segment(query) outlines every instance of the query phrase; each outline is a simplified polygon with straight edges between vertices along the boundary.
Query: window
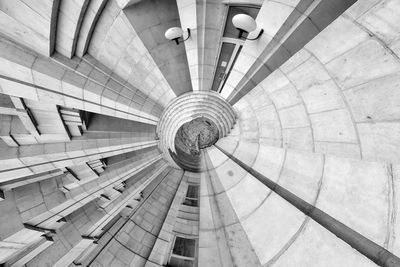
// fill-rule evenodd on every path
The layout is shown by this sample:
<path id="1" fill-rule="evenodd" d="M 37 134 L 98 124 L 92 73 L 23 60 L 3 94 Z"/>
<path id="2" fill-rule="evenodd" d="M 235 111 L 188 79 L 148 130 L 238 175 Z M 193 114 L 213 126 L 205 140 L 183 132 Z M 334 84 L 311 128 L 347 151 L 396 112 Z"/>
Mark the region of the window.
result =
<path id="1" fill-rule="evenodd" d="M 173 254 L 188 257 L 192 257 L 192 259 L 195 255 L 195 240 L 193 239 L 189 239 L 176 236 L 175 242 L 173 250 Z"/>
<path id="2" fill-rule="evenodd" d="M 226 20 L 223 36 L 223 37 L 232 38 L 238 38 L 239 32 L 235 27 L 232 22 L 232 19 L 235 15 L 240 14 L 246 14 L 250 16 L 255 19 L 256 19 L 257 16 L 260 8 L 257 6 L 229 6 L 228 13 Z M 243 36 L 247 37 L 247 34 Z"/>
<path id="3" fill-rule="evenodd" d="M 255 19 L 257 16 L 259 11 L 259 7 L 253 6 L 229 6 L 228 13 L 226 20 L 223 36 L 220 49 L 219 56 L 214 76 L 212 87 L 213 91 L 221 92 L 224 86 L 226 81 L 229 76 L 243 45 L 244 40 L 238 38 L 239 32 L 234 26 L 232 22 L 233 17 L 238 14 L 246 14 L 250 16 Z M 247 34 L 244 34 L 244 37 L 247 37 Z"/>
<path id="4" fill-rule="evenodd" d="M 183 205 L 185 205 L 189 206 L 198 207 L 198 202 L 199 186 L 197 185 L 189 185 L 188 187 L 187 194 L 183 203 Z"/>
<path id="5" fill-rule="evenodd" d="M 173 249 L 171 255 L 169 262 L 167 266 L 174 267 L 191 267 L 195 266 L 196 243 L 196 239 L 189 239 L 177 236 L 176 236 Z"/>
<path id="6" fill-rule="evenodd" d="M 227 77 L 228 77 L 231 70 L 231 67 L 234 63 L 236 59 L 239 54 L 239 50 L 241 49 L 241 45 L 236 45 L 232 43 L 227 42 L 223 42 L 221 48 L 216 70 L 212 87 L 212 90 L 217 91 L 219 92 L 220 90 L 224 85 Z"/>

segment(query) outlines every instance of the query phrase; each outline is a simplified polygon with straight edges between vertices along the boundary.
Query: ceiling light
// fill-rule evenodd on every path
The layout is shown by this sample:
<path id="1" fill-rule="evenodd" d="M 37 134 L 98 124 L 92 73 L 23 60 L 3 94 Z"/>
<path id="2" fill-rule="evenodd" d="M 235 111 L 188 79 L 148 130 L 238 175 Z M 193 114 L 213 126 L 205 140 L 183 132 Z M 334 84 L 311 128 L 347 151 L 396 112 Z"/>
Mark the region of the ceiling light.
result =
<path id="1" fill-rule="evenodd" d="M 168 40 L 175 41 L 178 46 L 180 42 L 179 38 L 183 37 L 183 31 L 181 28 L 177 27 L 171 27 L 173 28 L 169 28 L 165 33 L 165 36 Z M 186 39 L 180 41 L 182 42 L 186 41 L 190 36 L 190 30 L 191 29 L 187 28 L 187 35 L 188 35 Z"/>
<path id="2" fill-rule="evenodd" d="M 244 37 L 243 36 L 243 33 L 248 33 L 252 32 L 257 29 L 257 24 L 255 20 L 250 16 L 245 14 L 237 14 L 232 18 L 232 22 L 235 27 L 239 30 L 239 39 L 242 38 L 242 37 L 248 40 L 255 40 L 259 38 L 262 34 L 264 30 L 262 28 L 260 31 L 257 37 L 253 39 L 251 39 Z"/>

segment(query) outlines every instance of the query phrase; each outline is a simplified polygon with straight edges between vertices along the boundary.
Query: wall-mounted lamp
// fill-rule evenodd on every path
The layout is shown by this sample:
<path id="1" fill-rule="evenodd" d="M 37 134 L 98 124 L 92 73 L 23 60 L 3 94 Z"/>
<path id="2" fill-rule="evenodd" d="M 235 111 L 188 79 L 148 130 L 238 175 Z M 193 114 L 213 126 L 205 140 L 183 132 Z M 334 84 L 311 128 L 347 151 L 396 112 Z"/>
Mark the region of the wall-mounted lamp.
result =
<path id="1" fill-rule="evenodd" d="M 239 30 L 239 37 L 237 38 L 241 39 L 243 37 L 243 33 L 249 33 L 257 29 L 257 25 L 255 21 L 251 16 L 244 14 L 237 14 L 232 18 L 232 22 L 235 27 Z M 245 39 L 250 40 L 256 40 L 263 34 L 264 30 L 262 29 L 261 29 L 257 37 L 252 39 L 244 37 Z"/>
<path id="2" fill-rule="evenodd" d="M 168 40 L 175 41 L 178 46 L 180 42 L 180 41 L 183 42 L 187 40 L 190 36 L 190 30 L 191 29 L 187 28 L 187 35 L 188 35 L 186 39 L 183 39 L 183 31 L 181 28 L 177 27 L 171 27 L 173 28 L 169 28 L 165 33 L 165 36 Z M 182 37 L 183 41 L 178 39 Z"/>

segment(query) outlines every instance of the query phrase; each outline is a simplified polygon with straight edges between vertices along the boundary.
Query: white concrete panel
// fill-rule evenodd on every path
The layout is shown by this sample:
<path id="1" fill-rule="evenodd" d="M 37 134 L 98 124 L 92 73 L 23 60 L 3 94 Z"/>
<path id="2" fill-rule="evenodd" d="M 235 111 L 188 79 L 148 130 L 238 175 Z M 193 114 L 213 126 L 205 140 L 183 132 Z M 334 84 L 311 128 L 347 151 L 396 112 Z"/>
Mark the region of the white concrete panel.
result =
<path id="1" fill-rule="evenodd" d="M 312 220 L 309 220 L 305 229 L 288 249 L 279 258 L 273 266 L 285 267 L 289 266 L 310 267 L 319 267 L 323 266 L 336 267 L 350 266 L 359 267 L 376 267 L 377 265 L 364 256 L 321 226 Z"/>
<path id="2" fill-rule="evenodd" d="M 242 222 L 242 225 L 248 236 L 248 238 L 260 260 L 261 264 L 265 264 L 278 253 L 282 250 L 287 243 L 292 239 L 301 226 L 305 218 L 304 214 L 299 211 L 273 192 L 269 197 L 252 215 Z"/>
<path id="3" fill-rule="evenodd" d="M 227 194 L 231 202 L 233 208 L 238 216 L 239 220 L 243 220 L 252 215 L 252 214 L 263 202 L 267 196 L 271 191 L 253 176 L 248 173 L 238 184 L 227 192 Z"/>
<path id="4" fill-rule="evenodd" d="M 348 159 L 339 158 L 331 156 L 326 157 L 323 181 L 319 199 L 318 198 L 317 207 L 354 230 L 382 246 L 384 244 L 388 229 L 388 215 L 389 179 L 386 165 L 381 163 L 377 163 Z"/>
<path id="5" fill-rule="evenodd" d="M 322 155 L 313 153 L 292 150 L 288 150 L 286 155 L 285 160 L 281 174 L 277 183 L 297 196 L 311 204 L 312 204 L 316 201 L 322 182 L 322 177 L 324 165 L 324 160 Z"/>
<path id="6" fill-rule="evenodd" d="M 400 162 L 400 156 L 398 152 L 398 145 L 400 142 L 400 123 L 395 121 L 393 122 L 367 123 L 363 123 L 357 124 L 358 131 L 360 136 L 361 149 L 362 153 L 362 157 L 369 160 L 380 161 L 384 161 L 397 163 Z"/>

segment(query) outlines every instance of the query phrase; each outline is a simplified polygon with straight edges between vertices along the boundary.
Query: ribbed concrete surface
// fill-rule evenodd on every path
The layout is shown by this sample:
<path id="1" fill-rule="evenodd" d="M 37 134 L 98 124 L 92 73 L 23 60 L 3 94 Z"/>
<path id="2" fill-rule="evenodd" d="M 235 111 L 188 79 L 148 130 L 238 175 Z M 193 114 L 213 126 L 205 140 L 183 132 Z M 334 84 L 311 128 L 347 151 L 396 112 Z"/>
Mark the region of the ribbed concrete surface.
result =
<path id="1" fill-rule="evenodd" d="M 171 101 L 163 112 L 157 125 L 157 134 L 160 139 L 159 147 L 163 152 L 165 157 L 173 166 L 177 166 L 171 157 L 168 150 L 175 152 L 175 136 L 181 126 L 186 123 L 196 118 L 205 117 L 212 121 L 217 127 L 219 131 L 219 137 L 221 138 L 227 135 L 234 125 L 236 118 L 235 112 L 228 102 L 225 101 L 218 93 L 210 91 L 200 91 L 198 92 L 187 93 Z"/>
<path id="2" fill-rule="evenodd" d="M 191 239 L 197 248 L 193 260 L 196 266 L 369 267 L 383 264 L 333 230 L 346 227 L 372 242 L 385 254 L 400 256 L 400 146 L 400 90 L 400 5 L 398 0 L 239 0 L 141 0 L 42 0 L 0 1 L 0 214 L 0 246 L 0 265 L 35 266 L 126 266 L 159 267 L 170 264 L 177 236 Z M 221 93 L 209 92 L 218 60 L 228 6 L 239 4 L 261 7 L 256 20 L 265 33 L 257 41 L 233 40 L 244 45 Z M 169 153 L 175 151 L 175 135 L 182 124 L 202 116 L 216 124 L 220 138 L 214 147 L 203 150 L 198 173 L 178 170 Z M 191 29 L 191 38 L 178 46 L 164 38 L 165 29 L 174 26 Z M 317 210 L 340 223 L 325 225 L 312 212 Z M 305 211 L 283 194 L 284 189 L 312 210 Z M 64 123 L 72 121 L 81 127 L 75 137 Z M 87 127 L 79 123 L 90 114 Z M 262 181 L 261 176 L 268 178 L 269 184 Z M 197 92 L 175 97 L 192 90 Z M 60 115 L 60 109 L 71 113 Z M 187 156 L 186 162 L 195 162 Z"/>

